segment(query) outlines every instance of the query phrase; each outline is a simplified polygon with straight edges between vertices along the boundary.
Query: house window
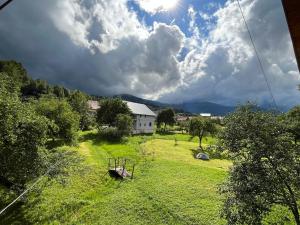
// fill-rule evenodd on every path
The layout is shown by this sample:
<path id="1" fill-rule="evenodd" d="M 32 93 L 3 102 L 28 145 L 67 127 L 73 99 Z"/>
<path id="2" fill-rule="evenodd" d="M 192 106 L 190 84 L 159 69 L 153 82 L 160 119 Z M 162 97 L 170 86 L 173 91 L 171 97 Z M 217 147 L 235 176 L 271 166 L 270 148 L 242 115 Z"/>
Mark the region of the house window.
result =
<path id="1" fill-rule="evenodd" d="M 140 127 L 142 126 L 141 122 L 140 125 L 139 123 Z"/>
<path id="2" fill-rule="evenodd" d="M 153 126 L 152 125 L 151 121 L 150 123 L 149 121 L 149 127 Z"/>
<path id="3" fill-rule="evenodd" d="M 146 123 L 144 123 L 145 128 L 146 127 Z"/>

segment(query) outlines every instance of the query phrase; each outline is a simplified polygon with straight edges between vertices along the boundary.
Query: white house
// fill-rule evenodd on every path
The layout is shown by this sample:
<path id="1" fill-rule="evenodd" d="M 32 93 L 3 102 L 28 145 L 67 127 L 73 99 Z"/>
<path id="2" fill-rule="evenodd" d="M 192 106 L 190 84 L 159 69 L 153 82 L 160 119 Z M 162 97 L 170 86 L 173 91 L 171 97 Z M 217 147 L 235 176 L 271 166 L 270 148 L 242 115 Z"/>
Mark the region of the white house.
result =
<path id="1" fill-rule="evenodd" d="M 150 134 L 154 132 L 154 129 L 156 114 L 149 109 L 146 105 L 142 104 L 125 101 L 123 101 L 127 104 L 133 115 L 133 122 L 134 120 L 133 129 L 133 133 L 136 134 L 141 134 L 143 133 Z M 100 106 L 98 101 L 94 101 L 90 100 L 89 102 L 88 100 L 88 105 L 90 112 L 95 113 L 102 106 Z"/>
<path id="2" fill-rule="evenodd" d="M 134 120 L 133 127 L 133 133 L 136 134 L 142 134 L 140 133 L 150 134 L 154 132 L 154 126 L 155 122 L 156 114 L 149 109 L 146 105 L 142 104 L 125 101 L 127 104 L 133 115 Z"/>

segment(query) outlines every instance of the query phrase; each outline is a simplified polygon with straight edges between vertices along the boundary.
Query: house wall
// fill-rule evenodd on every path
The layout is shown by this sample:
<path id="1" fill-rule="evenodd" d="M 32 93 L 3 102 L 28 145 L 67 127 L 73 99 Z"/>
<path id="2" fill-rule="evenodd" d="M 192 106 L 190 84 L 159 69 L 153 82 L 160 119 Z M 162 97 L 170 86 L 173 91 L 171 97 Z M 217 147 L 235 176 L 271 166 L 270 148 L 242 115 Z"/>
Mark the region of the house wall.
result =
<path id="1" fill-rule="evenodd" d="M 152 133 L 154 132 L 155 118 L 154 116 L 140 115 L 134 115 L 134 128 L 133 133 L 135 134 L 148 133 Z"/>

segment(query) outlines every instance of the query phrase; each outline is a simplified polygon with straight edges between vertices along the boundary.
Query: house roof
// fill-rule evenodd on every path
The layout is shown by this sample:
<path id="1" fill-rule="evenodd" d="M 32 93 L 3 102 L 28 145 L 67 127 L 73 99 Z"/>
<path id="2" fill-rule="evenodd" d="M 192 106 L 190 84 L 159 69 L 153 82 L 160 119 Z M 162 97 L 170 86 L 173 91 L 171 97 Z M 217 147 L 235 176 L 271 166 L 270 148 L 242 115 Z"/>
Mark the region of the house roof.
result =
<path id="1" fill-rule="evenodd" d="M 156 114 L 149 109 L 146 105 L 132 102 L 124 101 L 125 102 L 126 102 L 129 108 L 132 112 L 132 113 L 137 115 L 141 115 L 156 116 Z"/>
<path id="2" fill-rule="evenodd" d="M 89 109 L 92 110 L 97 110 L 101 107 L 100 106 L 98 101 L 88 100 L 88 103 L 87 101 Z"/>

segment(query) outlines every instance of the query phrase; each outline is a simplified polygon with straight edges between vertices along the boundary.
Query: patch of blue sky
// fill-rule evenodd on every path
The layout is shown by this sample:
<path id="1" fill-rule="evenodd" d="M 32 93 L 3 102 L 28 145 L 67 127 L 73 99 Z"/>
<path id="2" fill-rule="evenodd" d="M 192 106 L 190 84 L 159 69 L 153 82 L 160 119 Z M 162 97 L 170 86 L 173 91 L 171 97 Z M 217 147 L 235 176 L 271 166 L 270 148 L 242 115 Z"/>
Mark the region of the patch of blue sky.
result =
<path id="1" fill-rule="evenodd" d="M 201 32 L 201 34 L 203 37 L 207 36 L 211 28 L 216 21 L 212 16 L 219 8 L 224 6 L 226 0 L 179 0 L 179 1 L 176 7 L 168 11 L 163 12 L 159 12 L 155 14 L 151 14 L 146 12 L 142 9 L 139 6 L 134 0 L 128 0 L 128 6 L 131 10 L 135 11 L 139 20 L 143 22 L 148 26 L 153 26 L 154 22 L 158 22 L 165 23 L 170 25 L 172 24 L 177 25 L 186 36 L 187 37 L 191 37 L 193 34 L 193 32 L 189 25 L 191 20 L 188 13 L 188 8 L 193 7 L 196 13 L 195 24 Z M 207 16 L 210 18 L 203 18 Z"/>

